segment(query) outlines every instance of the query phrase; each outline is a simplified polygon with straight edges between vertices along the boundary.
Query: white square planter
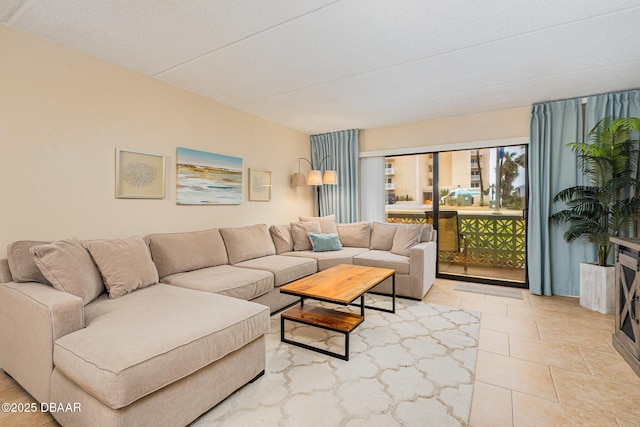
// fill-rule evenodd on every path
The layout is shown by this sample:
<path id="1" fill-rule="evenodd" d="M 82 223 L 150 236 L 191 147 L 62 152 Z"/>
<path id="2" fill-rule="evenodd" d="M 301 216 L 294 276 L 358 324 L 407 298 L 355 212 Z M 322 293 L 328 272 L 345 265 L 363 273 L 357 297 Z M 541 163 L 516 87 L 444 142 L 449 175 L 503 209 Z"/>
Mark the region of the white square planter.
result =
<path id="1" fill-rule="evenodd" d="M 602 267 L 594 264 L 580 263 L 580 306 L 605 314 L 613 314 L 615 305 L 615 266 Z"/>

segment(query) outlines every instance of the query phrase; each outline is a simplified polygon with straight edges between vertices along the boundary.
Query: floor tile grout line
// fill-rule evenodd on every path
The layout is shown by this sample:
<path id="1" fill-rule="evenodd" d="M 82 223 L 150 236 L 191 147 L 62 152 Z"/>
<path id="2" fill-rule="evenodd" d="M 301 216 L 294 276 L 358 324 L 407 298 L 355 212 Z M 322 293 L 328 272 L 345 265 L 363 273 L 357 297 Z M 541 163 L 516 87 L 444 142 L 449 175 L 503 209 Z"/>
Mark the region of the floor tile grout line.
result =
<path id="1" fill-rule="evenodd" d="M 516 422 L 515 421 L 515 415 L 516 417 L 515 410 L 515 404 L 514 397 L 515 399 L 514 391 L 510 389 L 509 388 L 511 400 L 511 426 L 514 427 Z"/>
<path id="2" fill-rule="evenodd" d="M 595 377 L 599 377 L 595 373 L 586 359 L 584 355 L 583 350 L 582 348 L 578 347 L 578 350 L 586 366 L 589 371 L 590 375 L 594 376 Z M 596 351 L 598 350 L 593 350 Z"/>

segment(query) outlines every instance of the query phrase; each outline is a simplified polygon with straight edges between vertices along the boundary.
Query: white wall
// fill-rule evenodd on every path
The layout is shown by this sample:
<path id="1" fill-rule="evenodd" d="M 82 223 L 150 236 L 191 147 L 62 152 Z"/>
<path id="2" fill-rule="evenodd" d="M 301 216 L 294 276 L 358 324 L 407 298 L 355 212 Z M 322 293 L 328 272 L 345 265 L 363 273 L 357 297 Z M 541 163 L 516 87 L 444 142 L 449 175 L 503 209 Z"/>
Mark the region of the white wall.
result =
<path id="1" fill-rule="evenodd" d="M 141 75 L 0 24 L 0 235 L 0 257 L 4 257 L 7 243 L 23 239 L 57 239 L 75 237 L 82 239 L 123 237 L 135 234 L 206 229 L 211 227 L 245 225 L 260 222 L 269 224 L 290 222 L 299 216 L 313 214 L 312 188 L 290 188 L 290 175 L 298 169 L 298 157 L 309 157 L 310 145 L 308 136 Z M 235 206 L 178 206 L 175 202 L 175 155 L 178 146 L 243 158 L 244 177 L 243 204 Z M 115 147 L 167 155 L 166 198 L 162 200 L 115 199 Z M 272 202 L 248 202 L 248 168 L 272 170 Z"/>
<path id="2" fill-rule="evenodd" d="M 503 144 L 495 141 L 515 138 L 528 138 L 531 106 L 526 106 L 518 108 L 461 116 L 423 121 L 392 126 L 362 130 L 359 135 L 359 144 L 362 155 L 369 153 L 377 155 L 411 154 L 419 152 L 474 148 L 485 145 L 464 146 L 471 142 L 484 141 L 494 141 L 488 145 L 493 146 Z M 437 147 L 437 150 L 419 150 L 423 147 Z"/>

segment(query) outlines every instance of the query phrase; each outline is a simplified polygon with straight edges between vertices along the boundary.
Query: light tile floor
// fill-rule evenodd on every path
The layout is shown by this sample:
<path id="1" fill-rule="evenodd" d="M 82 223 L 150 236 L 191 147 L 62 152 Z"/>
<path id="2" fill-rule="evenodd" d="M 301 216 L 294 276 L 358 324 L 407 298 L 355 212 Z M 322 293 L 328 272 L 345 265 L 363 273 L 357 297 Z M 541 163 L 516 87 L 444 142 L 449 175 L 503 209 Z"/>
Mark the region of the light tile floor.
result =
<path id="1" fill-rule="evenodd" d="M 604 426 L 623 427 L 640 426 L 640 379 L 610 345 L 615 318 L 579 307 L 578 298 L 560 297 L 540 297 L 523 290 L 523 300 L 454 291 L 456 282 L 438 279 L 423 301 L 482 312 L 477 368 L 470 422 L 471 427 L 534 426 Z M 14 414 L 0 412 L 0 425 L 53 427 L 58 425 L 48 413 Z M 0 372 L 0 402 L 35 402 L 23 389 L 7 376 Z"/>
<path id="2" fill-rule="evenodd" d="M 577 298 L 563 297 L 540 297 L 523 290 L 523 300 L 454 291 L 456 281 L 438 280 L 423 300 L 428 302 L 475 310 L 482 312 L 477 368 L 470 422 L 472 427 L 531 426 L 640 426 L 640 379 L 610 344 L 614 327 L 614 316 L 601 314 L 581 307 Z"/>

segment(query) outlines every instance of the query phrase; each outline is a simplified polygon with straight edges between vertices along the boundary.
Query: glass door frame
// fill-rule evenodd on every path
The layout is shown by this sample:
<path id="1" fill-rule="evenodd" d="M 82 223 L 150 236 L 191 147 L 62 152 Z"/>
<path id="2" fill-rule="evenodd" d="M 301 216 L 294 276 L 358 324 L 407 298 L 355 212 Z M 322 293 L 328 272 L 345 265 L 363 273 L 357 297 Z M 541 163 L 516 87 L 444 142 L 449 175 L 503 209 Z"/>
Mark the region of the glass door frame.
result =
<path id="1" fill-rule="evenodd" d="M 436 265 L 436 277 L 449 280 L 458 280 L 475 283 L 523 288 L 529 289 L 528 272 L 528 254 L 526 242 L 528 238 L 527 220 L 529 205 L 529 185 L 528 162 L 528 144 L 517 144 L 514 145 L 486 147 L 451 150 L 441 150 L 433 153 L 433 192 L 434 196 L 433 201 L 433 223 L 434 229 L 439 230 L 440 198 L 439 172 L 440 168 L 440 153 L 471 150 L 502 148 L 517 146 L 521 146 L 524 148 L 525 164 L 526 165 L 524 190 L 526 201 L 522 216 L 525 221 L 525 248 L 524 271 L 524 282 L 494 278 L 462 275 L 447 273 L 440 273 L 440 266 L 439 254 L 440 244 L 440 234 L 438 231 Z"/>

